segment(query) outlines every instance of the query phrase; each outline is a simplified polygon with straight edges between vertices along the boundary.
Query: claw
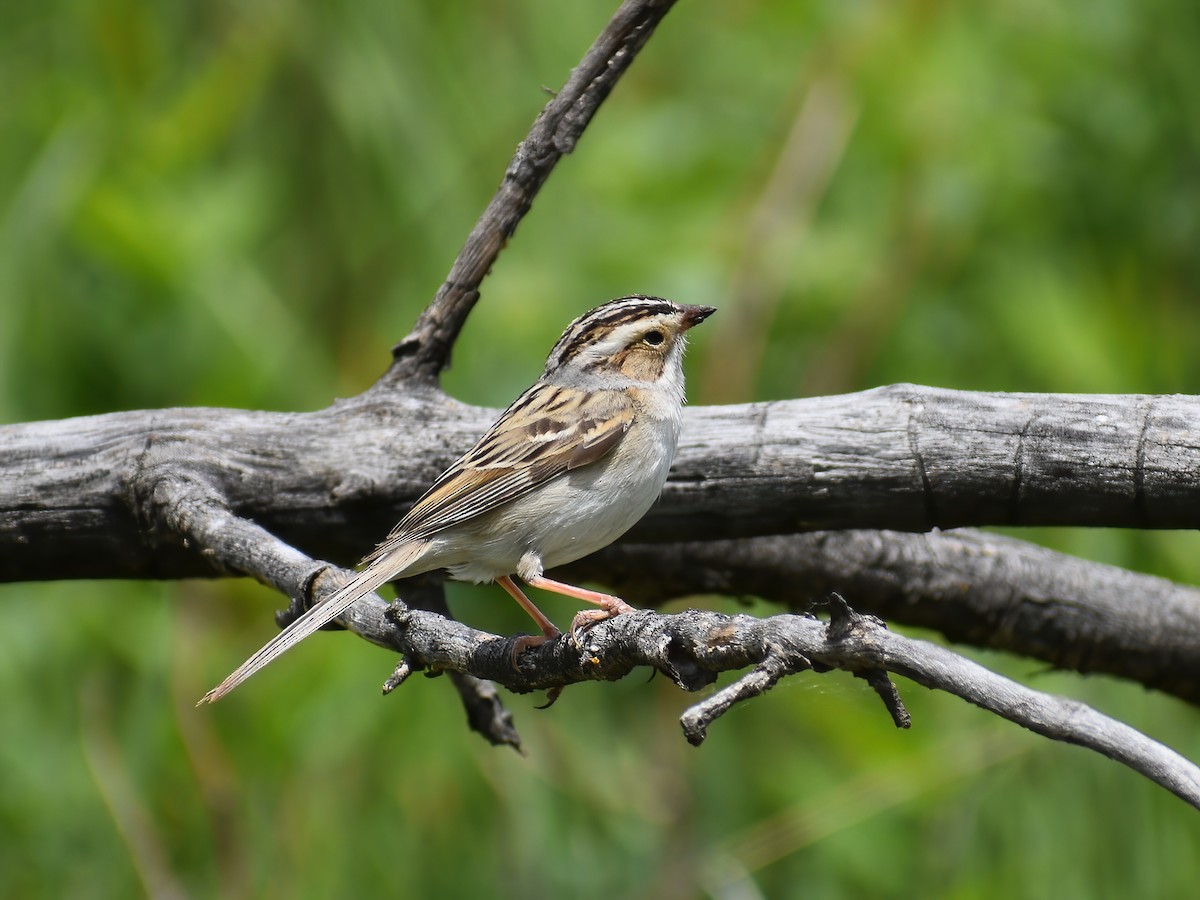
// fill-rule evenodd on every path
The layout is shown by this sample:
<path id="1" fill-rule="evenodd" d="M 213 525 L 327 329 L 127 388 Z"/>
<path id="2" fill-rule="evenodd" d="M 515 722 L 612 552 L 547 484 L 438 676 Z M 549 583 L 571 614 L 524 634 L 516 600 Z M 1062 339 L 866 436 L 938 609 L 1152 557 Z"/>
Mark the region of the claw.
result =
<path id="1" fill-rule="evenodd" d="M 515 639 L 511 653 L 511 661 L 514 670 L 519 672 L 520 668 L 517 658 L 528 650 L 542 645 L 548 641 L 556 638 L 560 636 L 560 632 L 556 631 L 554 635 L 540 635 L 536 636 L 522 635 Z"/>
<path id="2" fill-rule="evenodd" d="M 620 615 L 636 612 L 636 609 L 618 597 L 607 595 L 601 595 L 604 599 L 598 601 L 599 609 L 587 609 L 579 611 L 572 620 L 569 632 L 576 649 L 583 649 L 579 636 L 599 623 Z"/>

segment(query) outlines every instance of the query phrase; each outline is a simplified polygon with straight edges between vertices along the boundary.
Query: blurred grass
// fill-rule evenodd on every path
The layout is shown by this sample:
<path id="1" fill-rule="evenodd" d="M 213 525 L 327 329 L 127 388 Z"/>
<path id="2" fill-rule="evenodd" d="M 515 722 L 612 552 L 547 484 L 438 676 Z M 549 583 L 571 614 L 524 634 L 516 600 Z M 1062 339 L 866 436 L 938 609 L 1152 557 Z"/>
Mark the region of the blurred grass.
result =
<path id="1" fill-rule="evenodd" d="M 431 895 L 826 897 L 1189 896 L 1199 829 L 1194 811 L 1112 763 L 1020 732 L 954 700 L 901 685 L 917 726 L 897 734 L 866 688 L 846 677 L 798 678 L 720 722 L 700 751 L 684 745 L 675 720 L 688 700 L 663 681 L 572 688 L 550 712 L 531 709 L 541 698 L 512 698 L 528 755 L 490 749 L 469 733 L 445 681 L 414 682 L 384 702 L 373 695 L 393 661 L 342 635 L 320 637 L 214 710 L 194 711 L 192 701 L 268 634 L 276 596 L 250 583 L 167 584 L 81 583 L 0 587 L 0 688 L 3 692 L 0 895 L 14 897 Z M 458 347 L 447 387 L 468 401 L 502 406 L 538 372 L 545 351 L 571 316 L 612 295 L 641 290 L 721 307 L 698 335 L 689 363 L 694 403 L 797 396 L 905 381 L 992 390 L 1200 393 L 1200 55 L 1200 17 L 1189 0 L 973 4 L 695 1 L 678 6 L 553 179 L 497 266 Z M 607 18 L 613 4 L 518 0 L 469 3 L 168 4 L 8 0 L 0 23 L 0 422 L 169 405 L 310 409 L 367 387 L 440 281 L 526 127 Z M 1048 674 L 1027 663 L 986 655 L 984 660 L 1038 686 L 1084 698 L 1200 760 L 1196 711 L 1124 684 Z M 1197 583 L 1195 535 L 1065 530 L 1024 533 L 1074 553 Z M 495 590 L 454 589 L 453 605 L 468 621 L 512 632 L 526 625 Z"/>

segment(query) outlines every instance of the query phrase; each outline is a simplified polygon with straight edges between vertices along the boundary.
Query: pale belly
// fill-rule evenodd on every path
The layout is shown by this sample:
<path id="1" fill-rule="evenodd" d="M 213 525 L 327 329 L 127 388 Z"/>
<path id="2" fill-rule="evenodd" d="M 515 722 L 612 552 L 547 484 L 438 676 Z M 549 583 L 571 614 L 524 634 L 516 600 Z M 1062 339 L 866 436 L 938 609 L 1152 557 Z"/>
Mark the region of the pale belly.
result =
<path id="1" fill-rule="evenodd" d="M 436 536 L 433 540 L 442 546 L 434 554 L 457 580 L 484 582 L 516 573 L 520 559 L 532 550 L 540 557 L 545 570 L 569 563 L 609 545 L 637 522 L 658 498 L 673 459 L 678 432 L 678 421 L 663 421 L 658 434 L 643 432 L 641 441 L 627 436 L 610 456 L 581 469 L 558 477 L 529 495 Z"/>

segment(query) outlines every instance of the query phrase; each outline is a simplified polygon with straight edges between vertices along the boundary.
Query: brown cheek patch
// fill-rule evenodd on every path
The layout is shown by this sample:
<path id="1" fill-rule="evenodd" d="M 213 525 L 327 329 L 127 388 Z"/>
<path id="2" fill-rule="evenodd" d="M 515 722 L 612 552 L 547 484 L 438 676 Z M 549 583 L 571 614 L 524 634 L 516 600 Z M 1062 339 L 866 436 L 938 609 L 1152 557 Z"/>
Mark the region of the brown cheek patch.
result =
<path id="1" fill-rule="evenodd" d="M 652 381 L 660 378 L 665 368 L 665 357 L 657 353 L 637 352 L 631 349 L 626 351 L 619 356 L 616 361 L 622 374 L 632 379 L 642 381 Z"/>

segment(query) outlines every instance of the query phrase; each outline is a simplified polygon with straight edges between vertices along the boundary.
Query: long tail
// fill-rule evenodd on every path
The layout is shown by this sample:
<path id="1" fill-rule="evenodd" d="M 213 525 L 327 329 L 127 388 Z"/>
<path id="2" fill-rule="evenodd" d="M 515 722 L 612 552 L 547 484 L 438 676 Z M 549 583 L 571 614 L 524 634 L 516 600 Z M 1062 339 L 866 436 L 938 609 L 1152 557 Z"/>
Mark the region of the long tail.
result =
<path id="1" fill-rule="evenodd" d="M 310 609 L 257 651 L 217 686 L 206 693 L 197 705 L 216 702 L 262 668 L 331 621 L 337 618 L 356 602 L 389 581 L 399 577 L 420 560 L 428 545 L 424 541 L 401 547 L 385 556 L 374 561 L 345 586 L 337 591 L 326 601 Z"/>

